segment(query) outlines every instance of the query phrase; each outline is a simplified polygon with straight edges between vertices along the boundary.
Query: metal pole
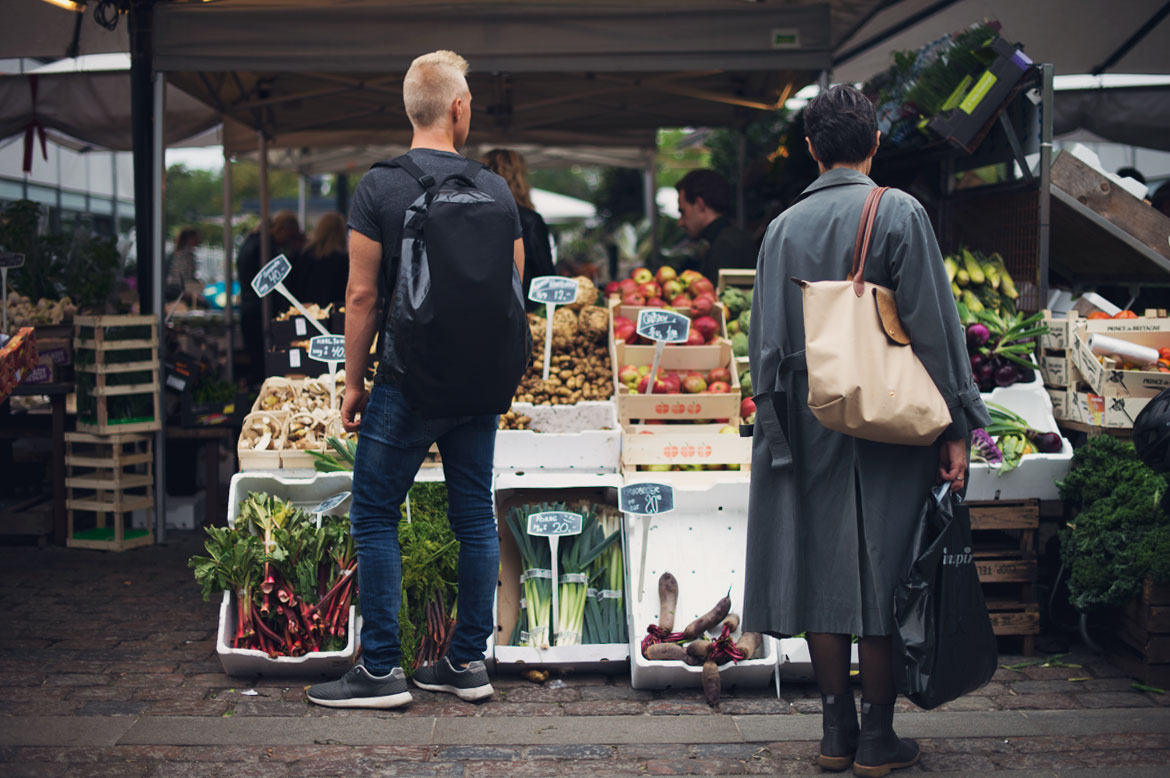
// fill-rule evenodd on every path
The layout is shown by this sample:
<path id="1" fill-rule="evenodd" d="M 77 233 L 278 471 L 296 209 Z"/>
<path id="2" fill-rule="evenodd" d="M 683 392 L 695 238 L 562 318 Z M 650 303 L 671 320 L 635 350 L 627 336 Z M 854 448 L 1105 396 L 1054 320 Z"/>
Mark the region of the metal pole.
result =
<path id="1" fill-rule="evenodd" d="M 233 278 L 232 204 L 230 155 L 225 147 L 224 152 L 223 183 L 223 232 L 225 301 L 224 312 L 226 360 L 225 372 L 226 378 L 230 383 L 234 378 L 234 369 L 233 298 L 232 294 Z"/>
<path id="2" fill-rule="evenodd" d="M 153 188 L 151 201 L 152 207 L 151 222 L 160 227 L 154 235 L 147 257 L 143 257 L 141 248 L 139 255 L 140 266 L 144 262 L 152 266 L 152 279 L 151 295 L 153 307 L 158 323 L 158 343 L 159 373 L 164 369 L 161 363 L 165 357 L 166 330 L 165 319 L 163 257 L 163 208 L 165 193 L 165 142 L 164 138 L 166 81 L 164 73 L 156 73 L 154 77 L 154 118 L 152 143 L 153 153 L 153 168 L 156 184 Z M 165 422 L 155 434 L 155 542 L 161 544 L 166 542 L 166 491 Z M 160 414 L 165 405 L 165 381 L 160 381 L 158 389 Z"/>
<path id="3" fill-rule="evenodd" d="M 154 198 L 155 176 L 151 131 L 152 117 L 152 2 L 148 0 L 135 0 L 130 15 L 132 135 L 134 163 L 135 240 L 137 259 L 137 282 L 141 314 L 153 313 L 153 282 L 152 249 L 154 242 L 153 212 L 148 206 Z"/>
<path id="4" fill-rule="evenodd" d="M 1054 68 L 1052 64 L 1043 64 L 1042 69 L 1041 133 L 1038 205 L 1038 267 L 1037 272 L 1038 310 L 1046 308 L 1048 304 L 1049 254 L 1050 236 L 1050 217 L 1051 201 L 1050 170 L 1052 158 L 1054 97 L 1053 90 Z"/>
<path id="5" fill-rule="evenodd" d="M 260 243 L 261 256 L 259 266 L 263 267 L 271 258 L 269 211 L 268 172 L 268 141 L 263 131 L 258 131 L 259 155 Z M 261 299 L 262 311 L 262 326 L 264 349 L 266 353 L 270 346 L 270 322 L 272 314 L 271 296 L 266 296 Z"/>
<path id="6" fill-rule="evenodd" d="M 302 172 L 298 178 L 298 220 L 302 230 L 308 231 L 307 218 L 307 200 L 308 176 Z"/>
<path id="7" fill-rule="evenodd" d="M 651 266 L 657 259 L 659 247 L 658 208 L 656 199 L 657 195 L 657 147 L 644 150 L 645 167 L 644 172 L 644 204 L 646 217 L 649 222 L 652 242 L 650 260 Z"/>
<path id="8" fill-rule="evenodd" d="M 737 163 L 736 186 L 736 226 L 742 231 L 745 226 L 745 189 L 744 176 L 746 164 L 746 127 L 740 127 L 737 134 Z"/>

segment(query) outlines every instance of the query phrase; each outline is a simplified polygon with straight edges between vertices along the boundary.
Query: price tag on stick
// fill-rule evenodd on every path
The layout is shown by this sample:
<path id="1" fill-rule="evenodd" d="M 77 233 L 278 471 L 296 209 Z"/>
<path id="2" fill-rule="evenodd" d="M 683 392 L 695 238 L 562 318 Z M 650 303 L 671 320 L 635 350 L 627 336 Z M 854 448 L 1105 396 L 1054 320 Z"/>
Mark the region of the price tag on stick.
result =
<path id="1" fill-rule="evenodd" d="M 559 622 L 559 578 L 558 574 L 559 542 L 560 537 L 580 534 L 583 528 L 583 515 L 574 513 L 557 511 L 532 514 L 528 515 L 527 530 L 529 535 L 547 537 L 550 543 L 552 576 L 552 600 L 550 634 Z"/>
<path id="2" fill-rule="evenodd" d="M 10 268 L 14 269 L 22 267 L 25 263 L 25 255 L 21 253 L 4 251 L 0 251 L 0 295 L 3 299 L 3 311 L 1 332 L 7 333 L 8 327 L 8 319 L 7 315 L 8 303 L 7 273 Z"/>
<path id="3" fill-rule="evenodd" d="M 325 499 L 311 511 L 316 517 L 316 526 L 319 530 L 322 520 L 322 515 L 338 507 L 348 500 L 351 496 L 351 491 L 344 491 Z"/>
<path id="4" fill-rule="evenodd" d="M 547 324 L 543 371 L 543 380 L 547 381 L 550 375 L 553 328 L 555 308 L 559 304 L 565 305 L 576 302 L 578 285 L 575 279 L 558 276 L 540 276 L 532 279 L 528 296 L 531 301 L 547 304 Z"/>
<path id="5" fill-rule="evenodd" d="M 623 512 L 642 516 L 642 537 L 641 560 L 638 590 L 638 601 L 641 602 L 644 588 L 649 527 L 652 516 L 662 514 L 674 510 L 674 488 L 666 484 L 650 483 L 639 483 L 625 486 L 619 489 L 619 507 Z"/>
<path id="6" fill-rule="evenodd" d="M 309 358 L 328 363 L 331 381 L 330 391 L 332 404 L 336 407 L 336 384 L 337 364 L 345 362 L 345 340 L 343 335 L 318 335 L 310 339 L 308 354 Z"/>
<path id="7" fill-rule="evenodd" d="M 655 342 L 655 352 L 650 374 L 645 393 L 649 395 L 653 392 L 664 347 L 668 343 L 685 343 L 688 339 L 691 322 L 689 317 L 673 311 L 657 308 L 645 308 L 639 312 L 636 327 L 637 334 Z"/>
<path id="8" fill-rule="evenodd" d="M 258 297 L 265 297 L 273 291 L 279 292 L 323 335 L 330 335 L 329 331 L 314 318 L 282 283 L 292 270 L 291 263 L 284 254 L 280 254 L 264 265 L 252 280 L 251 285 Z"/>

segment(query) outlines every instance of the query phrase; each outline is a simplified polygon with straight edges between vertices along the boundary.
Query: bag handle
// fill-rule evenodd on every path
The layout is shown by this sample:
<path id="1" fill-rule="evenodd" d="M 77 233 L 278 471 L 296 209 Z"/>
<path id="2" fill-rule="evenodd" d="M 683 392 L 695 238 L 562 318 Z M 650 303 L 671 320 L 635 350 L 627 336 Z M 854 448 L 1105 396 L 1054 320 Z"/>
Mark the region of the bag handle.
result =
<path id="1" fill-rule="evenodd" d="M 874 187 L 868 192 L 863 208 L 855 241 L 852 268 L 847 280 L 852 280 L 856 296 L 861 297 L 864 293 L 864 269 L 868 254 L 878 206 L 882 197 L 889 187 Z"/>

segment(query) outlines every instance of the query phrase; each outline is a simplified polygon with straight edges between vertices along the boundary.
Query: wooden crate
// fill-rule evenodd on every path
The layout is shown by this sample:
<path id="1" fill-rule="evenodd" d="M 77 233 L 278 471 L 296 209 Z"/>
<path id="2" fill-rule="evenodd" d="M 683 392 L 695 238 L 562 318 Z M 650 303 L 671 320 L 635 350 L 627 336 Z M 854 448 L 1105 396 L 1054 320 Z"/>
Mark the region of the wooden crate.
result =
<path id="1" fill-rule="evenodd" d="M 987 600 L 987 606 L 994 633 L 998 636 L 1022 636 L 1027 640 L 1039 632 L 1040 615 L 1038 603 L 1024 603 L 1012 600 Z"/>
<path id="2" fill-rule="evenodd" d="M 996 636 L 1021 636 L 1023 655 L 1032 655 L 1035 650 L 1035 637 L 1040 631 L 1039 607 L 1035 599 L 1034 585 L 1038 574 L 1038 564 L 1035 551 L 1040 512 L 1040 500 L 1018 500 L 1014 501 L 973 501 L 968 504 L 974 545 L 973 552 L 980 580 L 983 584 L 989 613 Z M 1012 592 L 1010 597 L 1001 596 L 1005 590 Z M 987 595 L 989 591 L 996 591 L 996 596 Z"/>
<path id="3" fill-rule="evenodd" d="M 130 434 L 161 429 L 157 319 L 152 316 L 79 316 L 74 318 L 74 360 L 77 377 L 79 410 L 77 424 L 79 430 L 99 435 Z M 110 398 L 146 397 L 152 410 L 150 415 L 124 420 L 111 418 L 110 406 L 121 401 Z M 126 376 L 142 373 L 141 380 L 126 384 Z M 128 352 L 144 352 L 129 360 L 124 358 Z"/>
<path id="4" fill-rule="evenodd" d="M 1147 576 L 1140 591 L 1118 613 L 1115 623 L 1115 632 L 1118 638 L 1136 652 L 1144 665 L 1162 665 L 1170 671 L 1170 586 L 1156 584 Z"/>
<path id="5" fill-rule="evenodd" d="M 66 434 L 66 472 L 67 545 L 71 547 L 119 551 L 154 543 L 152 532 L 154 507 L 153 436 L 141 434 L 124 434 L 105 436 L 77 432 Z M 136 509 L 147 512 L 147 530 L 130 529 L 130 516 Z M 87 519 L 92 515 L 94 526 L 83 530 L 77 528 L 80 519 Z"/>

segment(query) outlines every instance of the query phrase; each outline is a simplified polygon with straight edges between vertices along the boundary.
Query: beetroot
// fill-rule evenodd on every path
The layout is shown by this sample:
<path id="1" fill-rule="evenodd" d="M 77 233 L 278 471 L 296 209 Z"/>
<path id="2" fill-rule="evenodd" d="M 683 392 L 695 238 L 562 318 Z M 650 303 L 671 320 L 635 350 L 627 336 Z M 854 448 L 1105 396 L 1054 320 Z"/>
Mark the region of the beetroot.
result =
<path id="1" fill-rule="evenodd" d="M 973 373 L 978 373 L 979 369 L 989 361 L 987 355 L 980 353 L 975 353 L 970 356 L 970 362 Z"/>
<path id="2" fill-rule="evenodd" d="M 1057 433 L 1049 432 L 1044 433 L 1037 433 L 1032 439 L 1038 451 L 1045 454 L 1054 453 L 1061 453 L 1063 446 L 1062 438 Z"/>
<path id="3" fill-rule="evenodd" d="M 1001 386 L 1009 386 L 1017 382 L 1017 375 L 1015 367 L 1011 365 L 1005 365 L 995 370 L 994 377 L 996 385 Z"/>
<path id="4" fill-rule="evenodd" d="M 966 332 L 967 344 L 970 349 L 978 348 L 984 345 L 989 339 L 991 335 L 990 330 L 982 323 L 976 322 L 968 325 Z"/>
<path id="5" fill-rule="evenodd" d="M 982 365 L 975 373 L 976 379 L 981 383 L 991 381 L 993 382 L 996 371 L 996 367 L 992 364 L 988 362 Z"/>

